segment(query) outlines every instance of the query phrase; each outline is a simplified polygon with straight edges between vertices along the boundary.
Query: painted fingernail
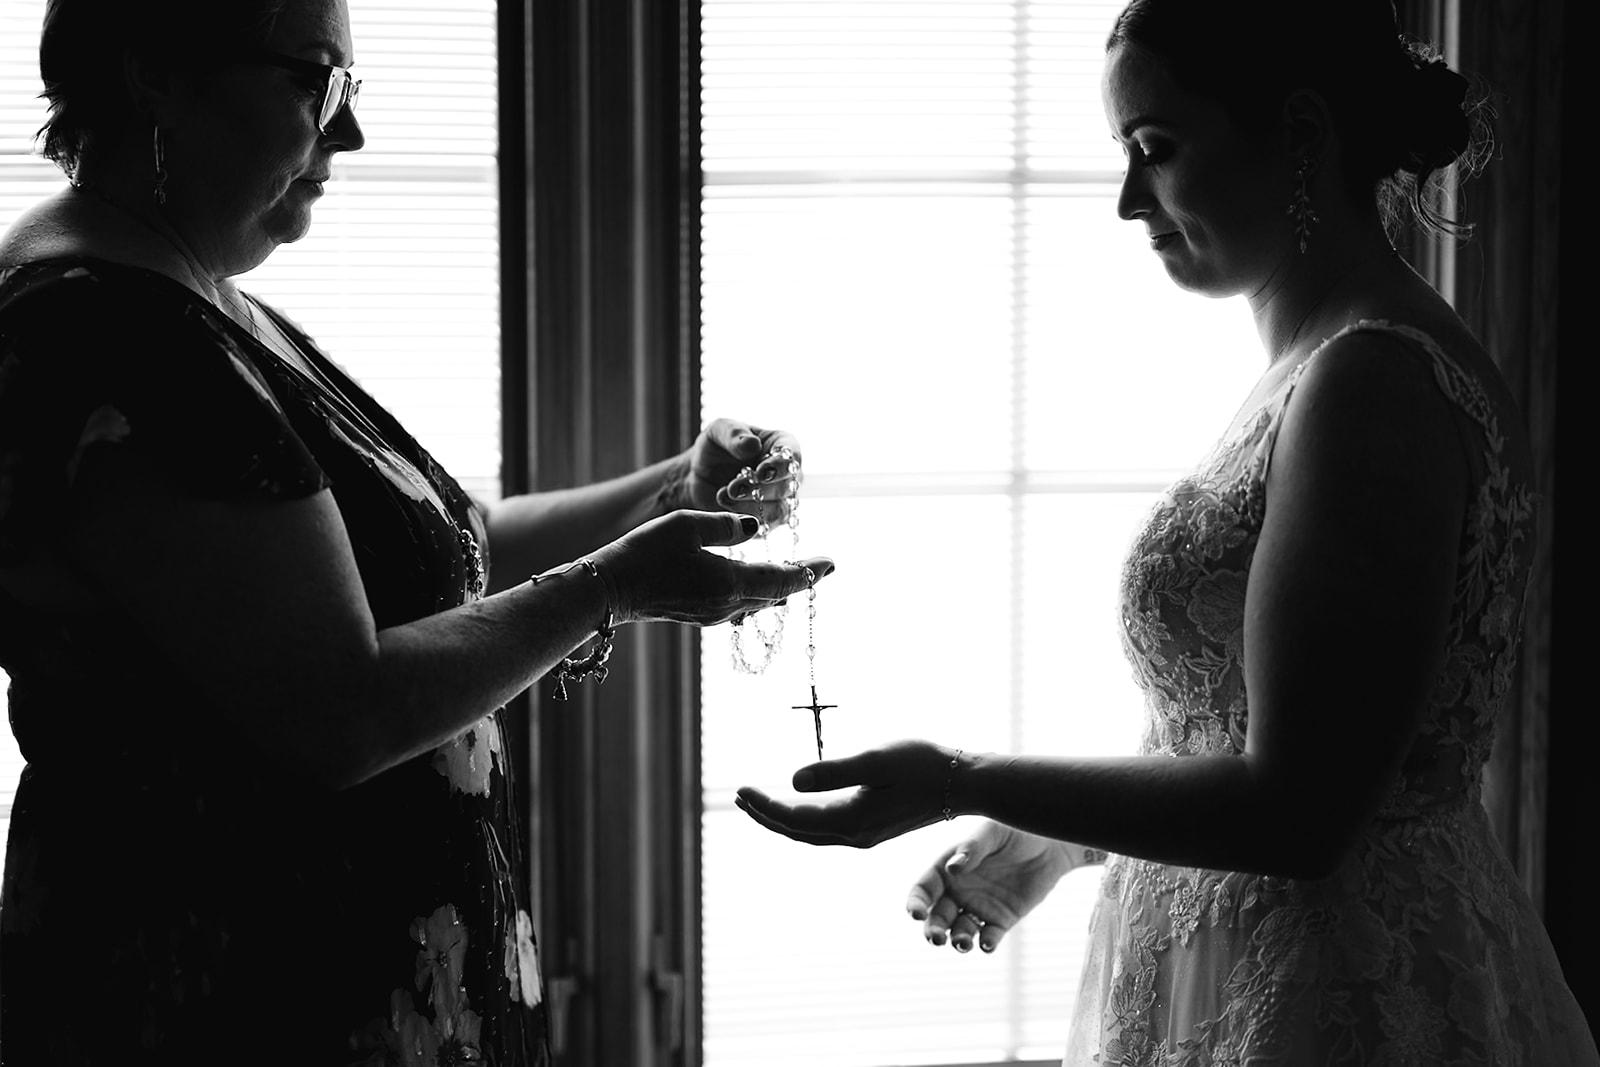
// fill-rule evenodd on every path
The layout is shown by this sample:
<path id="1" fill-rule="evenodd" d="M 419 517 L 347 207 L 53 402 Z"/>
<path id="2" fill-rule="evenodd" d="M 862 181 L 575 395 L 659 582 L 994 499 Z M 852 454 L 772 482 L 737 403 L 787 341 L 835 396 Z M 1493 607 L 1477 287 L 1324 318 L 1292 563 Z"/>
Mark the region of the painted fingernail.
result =
<path id="1" fill-rule="evenodd" d="M 753 534 L 759 529 L 759 521 L 753 516 L 745 515 L 739 520 L 744 533 Z"/>
<path id="2" fill-rule="evenodd" d="M 960 939 L 953 942 L 953 947 L 959 952 L 964 953 L 970 951 L 971 945 L 971 941 L 964 939 Z"/>
<path id="3" fill-rule="evenodd" d="M 916 909 L 909 912 L 910 917 L 915 920 L 922 921 L 926 919 L 927 911 L 920 909 Z"/>
<path id="4" fill-rule="evenodd" d="M 946 940 L 943 934 L 936 933 L 928 936 L 930 943 L 936 946 L 943 946 Z"/>
<path id="5" fill-rule="evenodd" d="M 984 942 L 980 942 L 980 948 L 985 953 L 992 953 L 994 950 L 994 946 L 992 943 Z"/>

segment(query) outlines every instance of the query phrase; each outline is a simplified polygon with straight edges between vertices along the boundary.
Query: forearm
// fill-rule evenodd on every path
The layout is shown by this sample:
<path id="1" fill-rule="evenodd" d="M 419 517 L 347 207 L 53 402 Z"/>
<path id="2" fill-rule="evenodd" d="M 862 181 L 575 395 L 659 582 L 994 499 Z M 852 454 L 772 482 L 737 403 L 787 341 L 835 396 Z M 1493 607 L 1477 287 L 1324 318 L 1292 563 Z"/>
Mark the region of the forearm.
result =
<path id="1" fill-rule="evenodd" d="M 1041 836 L 1180 866 L 1309 877 L 1324 875 L 1342 850 L 1322 808 L 1297 791 L 1273 785 L 1256 772 L 1248 756 L 1140 757 L 1093 759 L 1056 759 L 988 754 L 964 755 L 952 781 L 952 805 L 958 812 L 977 814 Z"/>
<path id="2" fill-rule="evenodd" d="M 329 711 L 338 715 L 338 728 L 318 734 L 338 739 L 334 765 L 325 768 L 324 779 L 337 787 L 352 785 L 443 744 L 527 688 L 593 634 L 606 617 L 608 598 L 602 581 L 579 565 L 534 583 L 528 582 L 474 603 L 379 632 L 362 699 Z"/>
<path id="3" fill-rule="evenodd" d="M 487 524 L 491 563 L 490 592 L 506 590 L 532 574 L 588 553 L 675 506 L 682 474 L 686 472 L 686 458 L 680 454 L 624 476 L 584 486 L 509 497 L 489 507 Z"/>

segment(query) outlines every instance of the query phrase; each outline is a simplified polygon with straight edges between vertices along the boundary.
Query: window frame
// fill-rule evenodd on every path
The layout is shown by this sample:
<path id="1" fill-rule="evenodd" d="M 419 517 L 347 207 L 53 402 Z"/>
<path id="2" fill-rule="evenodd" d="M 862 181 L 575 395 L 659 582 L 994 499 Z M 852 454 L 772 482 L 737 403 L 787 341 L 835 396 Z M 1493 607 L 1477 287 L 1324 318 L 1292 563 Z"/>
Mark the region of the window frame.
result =
<path id="1" fill-rule="evenodd" d="M 574 0 L 570 4 L 501 3 L 504 491 L 552 488 L 625 472 L 686 445 L 698 426 L 699 0 Z M 634 627 L 609 684 L 555 710 L 536 706 L 521 742 L 531 854 L 539 858 L 534 889 L 550 1001 L 565 1019 L 557 1060 L 564 1064 L 700 1064 L 698 634 L 686 628 Z M 1529 412 L 1547 508 L 1554 500 L 1556 326 L 1534 331 L 1525 318 L 1535 266 L 1547 282 L 1560 261 L 1552 211 L 1529 222 L 1530 191 L 1540 187 L 1532 148 L 1560 144 L 1562 103 L 1574 99 L 1575 78 L 1562 87 L 1559 64 L 1528 65 L 1559 42 L 1562 14 L 1513 21 L 1516 34 L 1498 32 L 1517 2 L 1496 0 L 1465 14 L 1458 0 L 1399 0 L 1401 23 L 1484 75 L 1516 112 L 1536 108 L 1525 134 L 1501 120 L 1499 135 L 1510 147 L 1464 206 L 1498 256 L 1424 240 L 1413 242 L 1409 257 L 1490 344 Z M 1543 769 L 1550 761 L 1553 523 L 1541 529 L 1539 575 L 1529 589 L 1527 645 L 1494 772 L 1506 780 L 1487 799 L 1497 826 L 1536 895 L 1557 866 L 1577 885 L 1576 849 L 1548 845 Z M 1502 288 L 1514 291 L 1515 307 L 1490 306 Z M 1580 831 L 1563 822 L 1560 840 L 1576 846 Z M 1575 792 L 1564 777 L 1550 788 Z"/>

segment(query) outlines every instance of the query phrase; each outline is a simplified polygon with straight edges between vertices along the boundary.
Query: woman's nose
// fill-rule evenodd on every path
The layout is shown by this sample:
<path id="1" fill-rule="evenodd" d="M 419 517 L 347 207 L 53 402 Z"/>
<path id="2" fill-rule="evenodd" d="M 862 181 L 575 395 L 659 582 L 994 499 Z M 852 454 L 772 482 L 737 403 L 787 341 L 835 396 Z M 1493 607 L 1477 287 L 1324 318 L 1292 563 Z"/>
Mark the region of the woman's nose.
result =
<path id="1" fill-rule="evenodd" d="M 353 107 L 346 106 L 337 114 L 329 125 L 325 135 L 337 150 L 354 151 L 359 150 L 365 145 L 365 136 Z"/>
<path id="2" fill-rule="evenodd" d="M 1143 171 L 1135 162 L 1130 161 L 1125 169 L 1117 201 L 1117 213 L 1121 219 L 1130 221 L 1147 216 L 1151 212 L 1149 193 L 1145 183 Z"/>

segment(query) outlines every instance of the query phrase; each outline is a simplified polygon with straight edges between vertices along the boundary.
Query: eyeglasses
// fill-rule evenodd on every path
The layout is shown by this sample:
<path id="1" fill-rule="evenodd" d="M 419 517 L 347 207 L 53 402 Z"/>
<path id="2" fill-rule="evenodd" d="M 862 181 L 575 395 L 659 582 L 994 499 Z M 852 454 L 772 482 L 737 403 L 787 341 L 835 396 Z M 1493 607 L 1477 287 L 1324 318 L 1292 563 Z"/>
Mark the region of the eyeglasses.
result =
<path id="1" fill-rule="evenodd" d="M 326 135 L 329 125 L 347 108 L 354 109 L 362 82 L 352 77 L 349 68 L 304 60 L 265 49 L 247 49 L 243 54 L 245 58 L 323 80 L 325 87 L 318 114 L 318 131 Z"/>

